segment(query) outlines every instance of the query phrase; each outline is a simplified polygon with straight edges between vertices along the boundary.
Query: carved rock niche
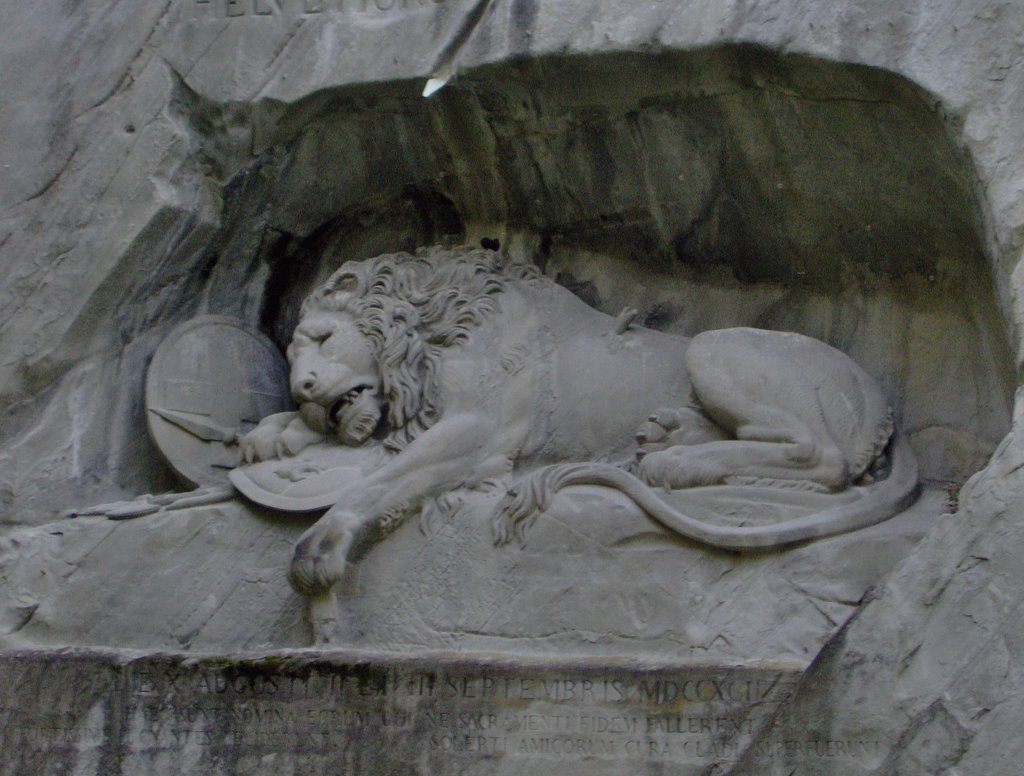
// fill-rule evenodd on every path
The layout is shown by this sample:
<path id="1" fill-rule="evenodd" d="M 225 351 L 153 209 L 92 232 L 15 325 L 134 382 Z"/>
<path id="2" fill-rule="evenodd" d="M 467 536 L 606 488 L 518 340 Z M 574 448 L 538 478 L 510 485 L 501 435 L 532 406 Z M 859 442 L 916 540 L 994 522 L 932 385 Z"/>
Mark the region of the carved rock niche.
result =
<path id="1" fill-rule="evenodd" d="M 292 336 L 302 299 L 346 261 L 431 245 L 498 244 L 515 259 L 531 262 L 592 306 L 611 315 L 632 306 L 645 326 L 689 337 L 707 329 L 747 326 L 804 333 L 847 353 L 881 384 L 918 456 L 925 493 L 911 510 L 874 528 L 782 551 L 742 557 L 668 536 L 622 497 L 586 487 L 537 524 L 523 547 L 493 547 L 486 496 L 466 493 L 463 508 L 436 525 L 411 519 L 383 542 L 365 548 L 338 588 L 342 645 L 407 652 L 429 649 L 487 650 L 530 655 L 578 655 L 740 661 L 777 660 L 804 667 L 878 579 L 911 549 L 969 476 L 982 467 L 1010 426 L 1012 362 L 985 257 L 971 164 L 951 142 L 948 120 L 924 91 L 889 72 L 742 47 L 678 53 L 538 59 L 472 70 L 425 100 L 418 82 L 385 83 L 320 92 L 294 104 L 217 105 L 180 85 L 175 107 L 202 141 L 203 164 L 225 182 L 207 299 L 213 313 L 242 314 L 284 348 Z M 307 517 L 277 514 L 238 500 L 118 523 L 69 523 L 81 546 L 94 545 L 73 585 L 52 593 L 11 643 L 26 645 L 70 644 L 196 650 L 301 647 L 311 640 L 303 602 L 284 581 L 291 544 L 311 522 Z M 18 561 L 25 579 L 63 556 L 39 550 Z M 131 578 L 111 606 L 110 583 Z"/>

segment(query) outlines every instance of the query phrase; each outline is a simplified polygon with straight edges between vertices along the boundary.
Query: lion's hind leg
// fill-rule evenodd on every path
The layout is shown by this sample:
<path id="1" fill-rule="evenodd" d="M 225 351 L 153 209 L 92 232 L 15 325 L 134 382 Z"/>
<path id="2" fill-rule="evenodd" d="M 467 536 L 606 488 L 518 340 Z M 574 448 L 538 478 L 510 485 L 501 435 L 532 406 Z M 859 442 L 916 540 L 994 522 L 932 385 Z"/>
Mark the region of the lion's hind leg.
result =
<path id="1" fill-rule="evenodd" d="M 822 420 L 814 382 L 803 379 L 800 368 L 810 356 L 802 351 L 828 346 L 775 333 L 740 329 L 706 332 L 694 338 L 685 356 L 687 374 L 695 397 L 704 413 L 732 438 L 691 445 L 678 445 L 645 455 L 638 466 L 640 476 L 649 483 L 675 489 L 729 482 L 755 482 L 835 491 L 847 485 L 847 464 L 844 454 L 834 442 Z"/>
<path id="2" fill-rule="evenodd" d="M 714 398 L 707 412 L 724 428 L 731 430 L 735 438 L 692 445 L 678 445 L 643 456 L 638 468 L 640 477 L 650 484 L 675 489 L 732 482 L 772 484 L 832 491 L 842 489 L 847 483 L 847 469 L 844 455 L 827 434 L 817 434 L 802 420 L 786 410 L 761 404 L 748 398 L 740 391 L 718 384 L 713 391 L 697 394 L 702 401 L 709 393 Z M 726 376 L 714 373 L 709 379 L 727 380 Z M 710 375 L 703 376 L 706 389 Z"/>
<path id="3" fill-rule="evenodd" d="M 841 489 L 845 479 L 845 468 L 840 453 L 838 459 L 831 454 L 840 452 L 835 448 L 824 453 L 815 452 L 809 457 L 794 457 L 791 453 L 793 445 L 784 442 L 735 440 L 671 448 L 645 456 L 639 463 L 638 474 L 649 485 L 675 489 L 721 484 L 752 484 L 802 488 L 830 492 Z"/>

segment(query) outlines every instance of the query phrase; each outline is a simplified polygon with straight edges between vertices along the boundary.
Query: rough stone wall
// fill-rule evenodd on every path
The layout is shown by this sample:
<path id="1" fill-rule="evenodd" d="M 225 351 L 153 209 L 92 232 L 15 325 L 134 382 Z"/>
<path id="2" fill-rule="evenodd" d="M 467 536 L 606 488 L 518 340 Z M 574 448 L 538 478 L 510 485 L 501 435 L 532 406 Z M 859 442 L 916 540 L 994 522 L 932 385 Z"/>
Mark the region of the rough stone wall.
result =
<path id="1" fill-rule="evenodd" d="M 0 500 L 6 520 L 27 523 L 51 520 L 53 506 L 171 486 L 170 478 L 138 430 L 140 377 L 147 358 L 168 328 L 202 310 L 260 319 L 264 286 L 275 277 L 268 258 L 318 237 L 310 208 L 327 197 L 353 252 L 459 235 L 510 221 L 505 202 L 484 186 L 465 191 L 458 205 L 481 223 L 454 219 L 446 202 L 415 188 L 375 201 L 372 185 L 391 174 L 404 184 L 418 182 L 408 171 L 431 163 L 393 105 L 416 96 L 478 6 L 469 2 L 324 2 L 322 13 L 305 13 L 303 3 L 170 1 L 162 6 L 111 0 L 85 0 L 59 9 L 36 3 L 10 11 L 0 36 L 0 72 L 7 74 L 0 110 Z M 955 188 L 973 193 L 981 226 L 977 249 L 987 260 L 1013 353 L 1007 374 L 1017 373 L 1024 353 L 1021 260 L 1024 249 L 1024 8 L 1015 2 L 935 0 L 883 2 L 655 2 L 643 4 L 590 0 L 494 0 L 484 10 L 459 60 L 469 83 L 525 57 L 693 51 L 730 44 L 755 44 L 772 52 L 882 68 L 920 86 L 974 178 Z M 1016 614 L 1024 598 L 1019 565 L 1022 444 L 1015 426 L 988 466 L 961 491 L 959 512 L 940 521 L 820 659 L 796 700 L 778 718 L 779 731 L 816 730 L 833 738 L 885 734 L 890 750 L 843 773 L 1015 773 L 1021 679 Z M 304 200 L 278 201 L 271 170 L 307 175 L 330 134 L 287 145 L 306 125 L 333 112 L 340 106 L 393 114 L 397 127 L 381 134 L 401 148 L 405 167 L 359 175 L 366 153 L 337 135 L 350 176 Z M 406 220 L 402 235 L 381 227 L 353 237 L 344 225 L 375 225 L 368 203 Z M 460 122 L 448 122 L 446 148 L 474 152 L 480 134 Z M 458 101 L 458 80 L 438 97 Z M 802 96 L 828 102 L 829 92 Z"/>
<path id="2" fill-rule="evenodd" d="M 176 2 L 157 12 L 108 3 L 82 4 L 61 19 L 37 8 L 21 12 L 4 52 L 6 71 L 22 73 L 2 111 L 6 208 L 0 220 L 0 262 L 7 279 L 0 291 L 0 409 L 0 497 L 6 522 L 45 522 L 60 507 L 171 487 L 169 475 L 138 431 L 142 414 L 139 386 L 145 362 L 171 325 L 203 311 L 260 321 L 283 342 L 293 319 L 278 290 L 297 298 L 313 276 L 307 259 L 333 244 L 335 260 L 445 239 L 472 239 L 497 230 L 531 259 L 547 248 L 553 272 L 587 248 L 594 259 L 630 253 L 650 270 L 702 269 L 706 281 L 683 304 L 652 306 L 650 318 L 689 333 L 715 325 L 793 326 L 856 353 L 897 398 L 934 392 L 936 370 L 900 356 L 887 331 L 911 329 L 926 352 L 964 354 L 945 373 L 963 381 L 947 389 L 966 398 L 972 438 L 954 437 L 952 459 L 985 456 L 1006 429 L 1013 378 L 988 293 L 987 255 L 1005 316 L 1012 321 L 1013 191 L 1000 182 L 1013 176 L 1015 123 L 981 119 L 1013 102 L 1014 75 L 992 69 L 971 35 L 1003 47 L 1012 29 L 1012 6 L 988 20 L 913 7 L 803 9 L 721 4 L 659 3 L 628 10 L 603 3 L 490 3 L 479 16 L 469 2 Z M 469 32 L 458 57 L 464 74 L 429 102 L 419 97 L 423 81 Z M 913 432 L 953 425 L 930 408 L 909 408 Z M 850 294 L 830 311 L 807 294 L 841 287 Z M 833 64 L 829 60 L 887 68 L 930 91 L 876 69 Z M 776 283 L 752 302 L 749 281 Z M 708 301 L 737 278 L 747 285 Z M 886 320 L 891 307 L 910 309 Z"/>

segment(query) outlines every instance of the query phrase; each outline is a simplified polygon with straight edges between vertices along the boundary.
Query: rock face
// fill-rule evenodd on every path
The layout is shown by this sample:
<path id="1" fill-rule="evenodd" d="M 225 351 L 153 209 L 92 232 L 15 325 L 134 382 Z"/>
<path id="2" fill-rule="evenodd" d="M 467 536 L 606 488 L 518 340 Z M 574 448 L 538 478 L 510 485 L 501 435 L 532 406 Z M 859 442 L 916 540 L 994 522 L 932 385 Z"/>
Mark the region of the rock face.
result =
<path id="1" fill-rule="evenodd" d="M 728 665 L 771 659 L 804 668 L 834 631 L 854 613 L 864 593 L 910 550 L 942 510 L 945 493 L 930 490 L 912 510 L 879 526 L 787 552 L 744 559 L 688 543 L 666 534 L 624 497 L 592 489 L 570 500 L 562 497 L 532 530 L 523 547 L 495 548 L 489 524 L 478 519 L 492 510 L 497 497 L 473 497 L 450 519 L 431 526 L 414 519 L 387 540 L 365 551 L 338 587 L 344 646 L 412 654 L 427 649 L 530 655 L 715 660 Z M 309 519 L 236 504 L 192 509 L 123 522 L 89 518 L 51 523 L 46 531 L 14 530 L 4 542 L 5 585 L 0 600 L 5 647 L 82 645 L 200 652 L 301 648 L 313 643 L 303 601 L 284 581 L 293 543 L 310 523 Z"/>
<path id="2" fill-rule="evenodd" d="M 176 0 L 147 8 L 105 0 L 86 0 L 59 10 L 37 4 L 18 10 L 0 34 L 0 69 L 7 74 L 0 116 L 0 632 L 5 646 L 91 645 L 178 650 L 252 650 L 300 646 L 309 638 L 300 600 L 282 580 L 290 544 L 309 523 L 237 504 L 192 509 L 127 523 L 61 516 L 70 508 L 174 488 L 175 479 L 143 432 L 146 364 L 171 328 L 202 313 L 237 317 L 286 345 L 304 297 L 344 261 L 427 245 L 496 241 L 609 314 L 633 306 L 647 325 L 681 335 L 737 324 L 800 331 L 849 353 L 890 395 L 931 486 L 922 510 L 872 532 L 738 565 L 700 550 L 651 539 L 638 513 L 585 539 L 560 537 L 554 518 L 522 569 L 504 568 L 480 525 L 446 526 L 425 537 L 413 523 L 367 554 L 346 585 L 354 646 L 412 652 L 422 647 L 554 653 L 671 656 L 677 623 L 688 623 L 683 645 L 716 660 L 781 659 L 804 666 L 842 624 L 771 725 L 720 761 L 737 773 L 1016 773 L 1020 686 L 1016 613 L 1024 597 L 1018 565 L 1021 444 L 1014 420 L 1024 318 L 1019 267 L 1024 244 L 1024 10 L 1010 2 L 651 2 L 600 0 Z M 581 591 L 571 584 L 623 540 L 629 549 L 613 559 L 622 584 Z M 512 590 L 523 608 L 487 617 L 481 602 Z M 799 602 L 818 611 L 788 629 L 785 601 L 799 587 Z M 454 567 L 482 599 L 468 609 L 446 574 Z M 555 597 L 547 631 L 516 618 Z M 604 610 L 613 625 L 596 637 L 587 631 L 590 613 Z M 399 571 L 417 595 L 386 592 Z M 449 81 L 429 99 L 421 95 L 431 76 Z M 555 587 L 530 592 L 526 583 L 539 575 Z M 646 615 L 675 611 L 671 628 Z M 764 626 L 737 626 L 756 613 Z"/>
<path id="3" fill-rule="evenodd" d="M 7 654 L 0 672 L 4 685 L 20 687 L 33 712 L 5 718 L 5 761 L 12 772 L 267 774 L 348 773 L 467 773 L 512 776 L 556 767 L 566 774 L 613 776 L 640 766 L 652 773 L 699 773 L 719 759 L 743 750 L 793 688 L 794 672 L 772 665 L 743 669 L 720 666 L 606 663 L 590 667 L 550 661 L 469 661 L 431 653 L 418 660 L 378 654 L 344 655 L 305 654 L 273 659 L 223 655 L 209 658 L 71 650 Z M 32 697 L 27 689 L 40 683 L 49 690 Z M 677 713 L 684 704 L 694 717 Z"/>

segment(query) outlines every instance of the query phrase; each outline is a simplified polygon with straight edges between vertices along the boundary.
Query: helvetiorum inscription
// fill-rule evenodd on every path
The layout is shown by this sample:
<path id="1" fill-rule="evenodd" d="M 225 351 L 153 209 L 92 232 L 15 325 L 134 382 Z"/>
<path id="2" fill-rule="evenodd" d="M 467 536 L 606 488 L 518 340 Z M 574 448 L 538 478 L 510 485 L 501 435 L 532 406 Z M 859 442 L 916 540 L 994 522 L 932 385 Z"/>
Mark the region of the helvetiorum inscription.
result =
<path id="1" fill-rule="evenodd" d="M 196 18 L 204 19 L 239 19 L 248 17 L 267 18 L 279 16 L 309 16 L 326 13 L 353 13 L 374 15 L 400 13 L 443 4 L 450 0 L 191 0 Z"/>

